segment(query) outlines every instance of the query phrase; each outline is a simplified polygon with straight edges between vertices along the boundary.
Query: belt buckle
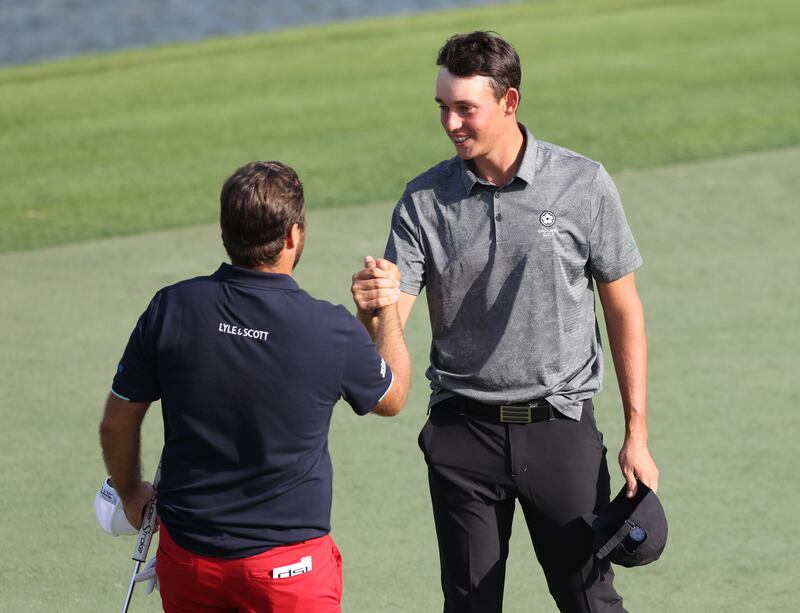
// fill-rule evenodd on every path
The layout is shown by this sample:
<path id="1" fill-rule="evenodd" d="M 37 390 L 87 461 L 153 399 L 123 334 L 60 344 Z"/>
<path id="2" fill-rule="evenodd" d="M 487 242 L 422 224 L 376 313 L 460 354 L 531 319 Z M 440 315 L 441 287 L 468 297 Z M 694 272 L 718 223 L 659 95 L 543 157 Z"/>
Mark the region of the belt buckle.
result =
<path id="1" fill-rule="evenodd" d="M 511 423 L 528 424 L 532 423 L 532 405 L 524 406 L 500 405 L 500 423 Z"/>

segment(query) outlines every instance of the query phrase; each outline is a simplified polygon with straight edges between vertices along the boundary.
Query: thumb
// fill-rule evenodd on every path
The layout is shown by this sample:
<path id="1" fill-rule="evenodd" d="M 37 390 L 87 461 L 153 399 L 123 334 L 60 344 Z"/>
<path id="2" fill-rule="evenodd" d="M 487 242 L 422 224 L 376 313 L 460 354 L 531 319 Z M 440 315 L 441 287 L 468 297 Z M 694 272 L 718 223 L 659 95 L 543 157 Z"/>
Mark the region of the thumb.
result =
<path id="1" fill-rule="evenodd" d="M 370 269 L 375 267 L 375 261 L 373 257 L 368 255 L 369 256 L 365 256 L 364 261 L 364 265 L 366 269 Z"/>
<path id="2" fill-rule="evenodd" d="M 626 497 L 631 498 L 635 497 L 638 488 L 638 484 L 636 479 L 632 470 L 628 470 L 630 471 L 625 471 L 624 475 L 626 480 L 627 488 Z"/>

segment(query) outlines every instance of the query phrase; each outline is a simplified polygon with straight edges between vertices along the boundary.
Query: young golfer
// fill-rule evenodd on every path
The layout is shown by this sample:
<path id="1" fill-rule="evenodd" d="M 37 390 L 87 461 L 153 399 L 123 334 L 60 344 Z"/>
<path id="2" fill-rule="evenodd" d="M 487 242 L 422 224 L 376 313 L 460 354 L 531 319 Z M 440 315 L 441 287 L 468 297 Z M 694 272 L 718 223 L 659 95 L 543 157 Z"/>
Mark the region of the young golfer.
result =
<path id="1" fill-rule="evenodd" d="M 539 140 L 518 121 L 521 73 L 518 55 L 508 42 L 489 32 L 474 32 L 450 38 L 439 52 L 435 99 L 443 128 L 457 155 L 411 180 L 395 208 L 385 257 L 401 270 L 400 316 L 404 324 L 420 291 L 425 287 L 432 329 L 430 414 L 418 440 L 425 456 L 438 540 L 445 613 L 499 613 L 502 609 L 505 568 L 514 510 L 518 500 L 553 598 L 562 612 L 624 611 L 608 562 L 593 559 L 590 532 L 581 518 L 609 502 L 609 480 L 605 448 L 595 423 L 592 398 L 600 389 L 603 369 L 599 333 L 595 318 L 595 289 L 602 303 L 624 408 L 626 436 L 618 459 L 632 497 L 639 479 L 655 491 L 659 475 L 648 448 L 646 420 L 646 345 L 643 313 L 633 276 L 642 261 L 613 182 L 602 165 L 576 153 Z M 394 272 L 373 268 L 355 274 L 352 289 L 362 322 L 377 330 L 381 309 L 398 299 L 391 285 Z"/>

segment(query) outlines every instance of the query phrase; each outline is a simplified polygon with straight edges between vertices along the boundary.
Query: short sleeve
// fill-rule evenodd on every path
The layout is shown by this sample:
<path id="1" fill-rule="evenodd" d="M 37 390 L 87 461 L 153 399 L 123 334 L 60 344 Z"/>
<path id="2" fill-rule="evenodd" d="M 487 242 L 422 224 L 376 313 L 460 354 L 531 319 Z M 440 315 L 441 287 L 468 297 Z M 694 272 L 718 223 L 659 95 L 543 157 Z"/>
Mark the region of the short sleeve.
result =
<path id="1" fill-rule="evenodd" d="M 425 284 L 425 256 L 419 233 L 419 224 L 412 206 L 410 195 L 406 192 L 398 203 L 393 212 L 390 233 L 386 248 L 384 257 L 397 265 L 401 275 L 400 290 L 413 295 L 419 295 Z"/>
<path id="2" fill-rule="evenodd" d="M 363 415 L 371 412 L 389 390 L 392 384 L 393 376 L 388 365 L 378 352 L 376 347 L 366 330 L 357 319 L 349 315 L 349 328 L 347 332 L 341 388 L 341 395 L 350 405 L 356 413 Z"/>
<path id="3" fill-rule="evenodd" d="M 115 395 L 132 402 L 153 402 L 161 397 L 155 355 L 155 351 L 158 328 L 160 294 L 156 294 L 147 309 L 140 317 L 131 335 L 117 368 L 117 372 L 113 380 L 112 391 Z"/>
<path id="4" fill-rule="evenodd" d="M 589 236 L 589 263 L 593 277 L 600 282 L 610 282 L 622 277 L 638 268 L 643 262 L 636 243 L 627 221 L 619 194 L 609 174 L 603 166 L 599 166 L 597 173 L 593 182 L 590 196 L 591 200 L 591 228 Z"/>

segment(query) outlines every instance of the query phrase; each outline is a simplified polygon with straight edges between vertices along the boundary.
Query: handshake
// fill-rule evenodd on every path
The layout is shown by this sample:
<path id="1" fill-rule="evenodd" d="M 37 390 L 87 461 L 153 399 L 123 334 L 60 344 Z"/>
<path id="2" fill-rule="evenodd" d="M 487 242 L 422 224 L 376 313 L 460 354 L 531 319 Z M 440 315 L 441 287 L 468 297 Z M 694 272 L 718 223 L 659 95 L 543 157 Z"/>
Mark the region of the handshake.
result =
<path id="1" fill-rule="evenodd" d="M 351 292 L 360 317 L 373 316 L 378 309 L 398 303 L 400 295 L 400 272 L 395 264 L 385 259 L 376 259 L 366 255 L 363 269 L 354 273 L 352 279 Z"/>

